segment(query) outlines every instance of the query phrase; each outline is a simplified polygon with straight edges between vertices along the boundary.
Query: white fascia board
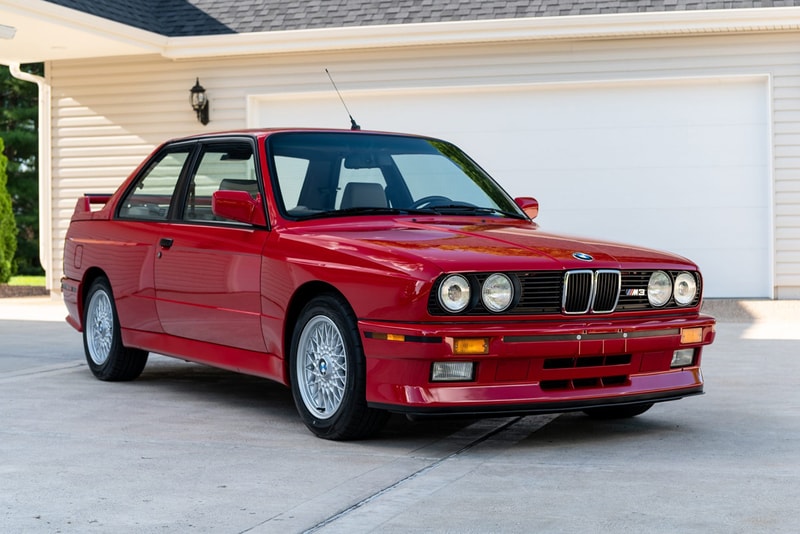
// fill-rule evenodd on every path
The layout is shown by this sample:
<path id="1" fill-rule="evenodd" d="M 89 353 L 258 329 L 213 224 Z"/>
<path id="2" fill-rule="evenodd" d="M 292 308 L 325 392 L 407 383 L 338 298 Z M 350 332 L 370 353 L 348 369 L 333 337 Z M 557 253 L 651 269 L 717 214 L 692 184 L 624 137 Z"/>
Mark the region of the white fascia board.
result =
<path id="1" fill-rule="evenodd" d="M 161 54 L 170 59 L 183 59 L 270 53 L 288 53 L 454 44 L 541 40 L 568 40 L 702 34 L 777 31 L 795 31 L 800 29 L 800 7 L 633 13 L 510 19 L 385 25 L 314 29 L 207 36 L 169 38 Z"/>

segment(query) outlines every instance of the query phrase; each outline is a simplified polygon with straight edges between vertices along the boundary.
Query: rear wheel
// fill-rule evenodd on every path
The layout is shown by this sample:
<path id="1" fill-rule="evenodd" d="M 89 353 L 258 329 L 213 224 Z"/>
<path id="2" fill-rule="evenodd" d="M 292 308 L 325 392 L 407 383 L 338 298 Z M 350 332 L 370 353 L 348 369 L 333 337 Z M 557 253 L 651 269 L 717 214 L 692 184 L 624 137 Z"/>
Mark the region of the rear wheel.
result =
<path id="1" fill-rule="evenodd" d="M 355 319 L 344 301 L 336 295 L 322 295 L 309 302 L 301 313 L 292 336 L 290 359 L 290 369 L 292 392 L 296 407 L 303 421 L 313 433 L 322 438 L 336 440 L 347 440 L 365 438 L 375 434 L 382 428 L 389 416 L 386 412 L 369 408 L 366 402 L 366 375 L 365 360 Z"/>
<path id="2" fill-rule="evenodd" d="M 123 347 L 121 337 L 120 326 L 110 285 L 107 279 L 102 277 L 93 281 L 89 289 L 84 306 L 83 338 L 87 363 L 94 376 L 103 381 L 126 381 L 136 379 L 144 369 L 149 354 L 143 350 Z"/>
<path id="3" fill-rule="evenodd" d="M 629 418 L 637 416 L 644 413 L 652 407 L 654 403 L 638 404 L 592 408 L 584 410 L 585 414 L 592 418 L 604 420 Z"/>

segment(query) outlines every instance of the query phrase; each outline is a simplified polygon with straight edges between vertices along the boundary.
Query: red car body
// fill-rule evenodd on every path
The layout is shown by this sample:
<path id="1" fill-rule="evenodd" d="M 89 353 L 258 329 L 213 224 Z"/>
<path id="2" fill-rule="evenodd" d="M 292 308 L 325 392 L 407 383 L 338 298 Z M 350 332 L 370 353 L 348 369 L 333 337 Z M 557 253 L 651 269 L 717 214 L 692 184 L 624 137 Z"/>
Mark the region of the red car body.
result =
<path id="1" fill-rule="evenodd" d="M 279 164 L 293 172 L 300 144 L 316 139 L 415 142 L 444 146 L 423 138 L 348 131 L 280 131 L 264 130 L 191 137 L 162 144 L 112 195 L 79 198 L 66 238 L 62 287 L 71 325 L 85 334 L 87 357 L 98 377 L 111 380 L 135 378 L 144 363 L 127 372 L 98 371 L 109 344 L 112 355 L 154 352 L 263 377 L 288 385 L 306 369 L 315 374 L 299 387 L 322 400 L 303 403 L 302 391 L 293 392 L 308 428 L 324 438 L 350 439 L 375 433 L 388 412 L 429 415 L 534 413 L 582 410 L 601 416 L 635 415 L 656 402 L 702 393 L 703 384 L 700 366 L 702 347 L 714 340 L 714 319 L 700 313 L 702 280 L 695 264 L 681 257 L 641 248 L 547 234 L 521 212 L 535 215 L 536 202 L 519 198 L 512 209 L 495 183 L 479 185 L 508 212 L 508 217 L 462 202 L 437 207 L 434 200 L 409 209 L 397 209 L 386 184 L 388 204 L 356 209 L 327 212 L 302 206 L 293 211 L 282 200 L 291 195 L 315 194 L 313 161 L 307 165 L 297 186 L 280 182 Z M 337 382 L 324 382 L 335 398 L 325 414 L 323 384 L 333 360 L 315 353 L 304 365 L 300 360 L 316 346 L 310 335 L 324 333 L 331 323 L 349 356 Z M 246 162 L 251 193 L 224 190 L 198 200 L 201 180 L 234 161 Z M 390 160 L 363 154 L 364 143 L 334 166 L 319 166 L 340 174 L 370 174 L 407 158 L 404 148 Z M 151 178 L 173 150 L 180 156 L 175 189 L 137 200 Z M 664 305 L 653 306 L 647 295 L 667 286 L 664 277 L 652 273 L 665 273 L 672 292 Z M 93 286 L 110 293 L 87 316 Z M 678 285 L 696 285 L 691 301 L 679 305 Z M 588 284 L 575 309 L 566 301 L 568 292 L 578 292 L 579 280 Z M 599 304 L 605 278 L 612 292 L 607 304 Z M 111 322 L 102 322 L 106 300 L 114 313 Z M 305 338 L 297 323 L 317 325 Z M 450 158 L 463 170 L 468 168 L 463 155 Z M 342 195 L 342 183 L 333 181 L 331 194 Z M 492 279 L 499 287 L 485 287 L 491 273 L 503 274 Z M 493 298 L 509 308 L 495 312 Z M 323 311 L 308 310 L 312 301 Z M 208 166 L 203 155 L 214 152 Z"/>

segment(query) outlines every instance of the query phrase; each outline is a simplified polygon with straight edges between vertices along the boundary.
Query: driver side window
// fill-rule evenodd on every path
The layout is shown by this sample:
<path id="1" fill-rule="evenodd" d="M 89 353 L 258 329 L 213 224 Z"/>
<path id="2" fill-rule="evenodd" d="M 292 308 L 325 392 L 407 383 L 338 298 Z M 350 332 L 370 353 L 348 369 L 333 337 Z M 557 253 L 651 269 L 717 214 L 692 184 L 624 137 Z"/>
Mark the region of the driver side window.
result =
<path id="1" fill-rule="evenodd" d="M 201 153 L 199 162 L 189 184 L 189 190 L 182 219 L 189 221 L 231 221 L 212 213 L 212 194 L 220 190 L 230 190 L 247 191 L 255 200 L 260 194 L 256 173 L 252 146 L 246 141 L 228 141 L 223 143 L 216 143 L 205 146 Z"/>

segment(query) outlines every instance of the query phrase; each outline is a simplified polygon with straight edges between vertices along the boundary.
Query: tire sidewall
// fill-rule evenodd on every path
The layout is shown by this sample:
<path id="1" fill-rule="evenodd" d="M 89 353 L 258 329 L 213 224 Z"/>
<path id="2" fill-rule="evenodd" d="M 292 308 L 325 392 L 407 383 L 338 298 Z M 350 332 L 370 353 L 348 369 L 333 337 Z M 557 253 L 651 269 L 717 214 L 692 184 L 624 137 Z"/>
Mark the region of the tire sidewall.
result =
<path id="1" fill-rule="evenodd" d="M 331 295 L 322 295 L 309 302 L 300 314 L 292 335 L 290 350 L 290 377 L 292 393 L 296 407 L 304 423 L 319 437 L 335 437 L 343 431 L 343 427 L 347 426 L 360 404 L 365 404 L 365 379 L 363 351 L 355 322 L 352 318 L 352 314 L 338 297 Z M 312 319 L 321 315 L 331 320 L 338 329 L 344 345 L 347 370 L 344 395 L 340 405 L 332 416 L 324 419 L 317 418 L 306 406 L 301 395 L 297 366 L 299 343 L 303 330 Z"/>
<path id="2" fill-rule="evenodd" d="M 92 282 L 86 297 L 84 309 L 84 317 L 83 340 L 86 358 L 89 368 L 96 377 L 104 380 L 109 378 L 112 374 L 115 361 L 115 356 L 123 349 L 121 341 L 120 328 L 116 307 L 113 295 L 109 282 L 104 278 L 98 278 Z M 108 356 L 102 364 L 95 363 L 90 355 L 90 351 L 88 339 L 88 325 L 90 320 L 89 316 L 90 304 L 94 296 L 100 291 L 104 292 L 108 298 L 111 306 L 112 320 L 112 339 Z"/>

